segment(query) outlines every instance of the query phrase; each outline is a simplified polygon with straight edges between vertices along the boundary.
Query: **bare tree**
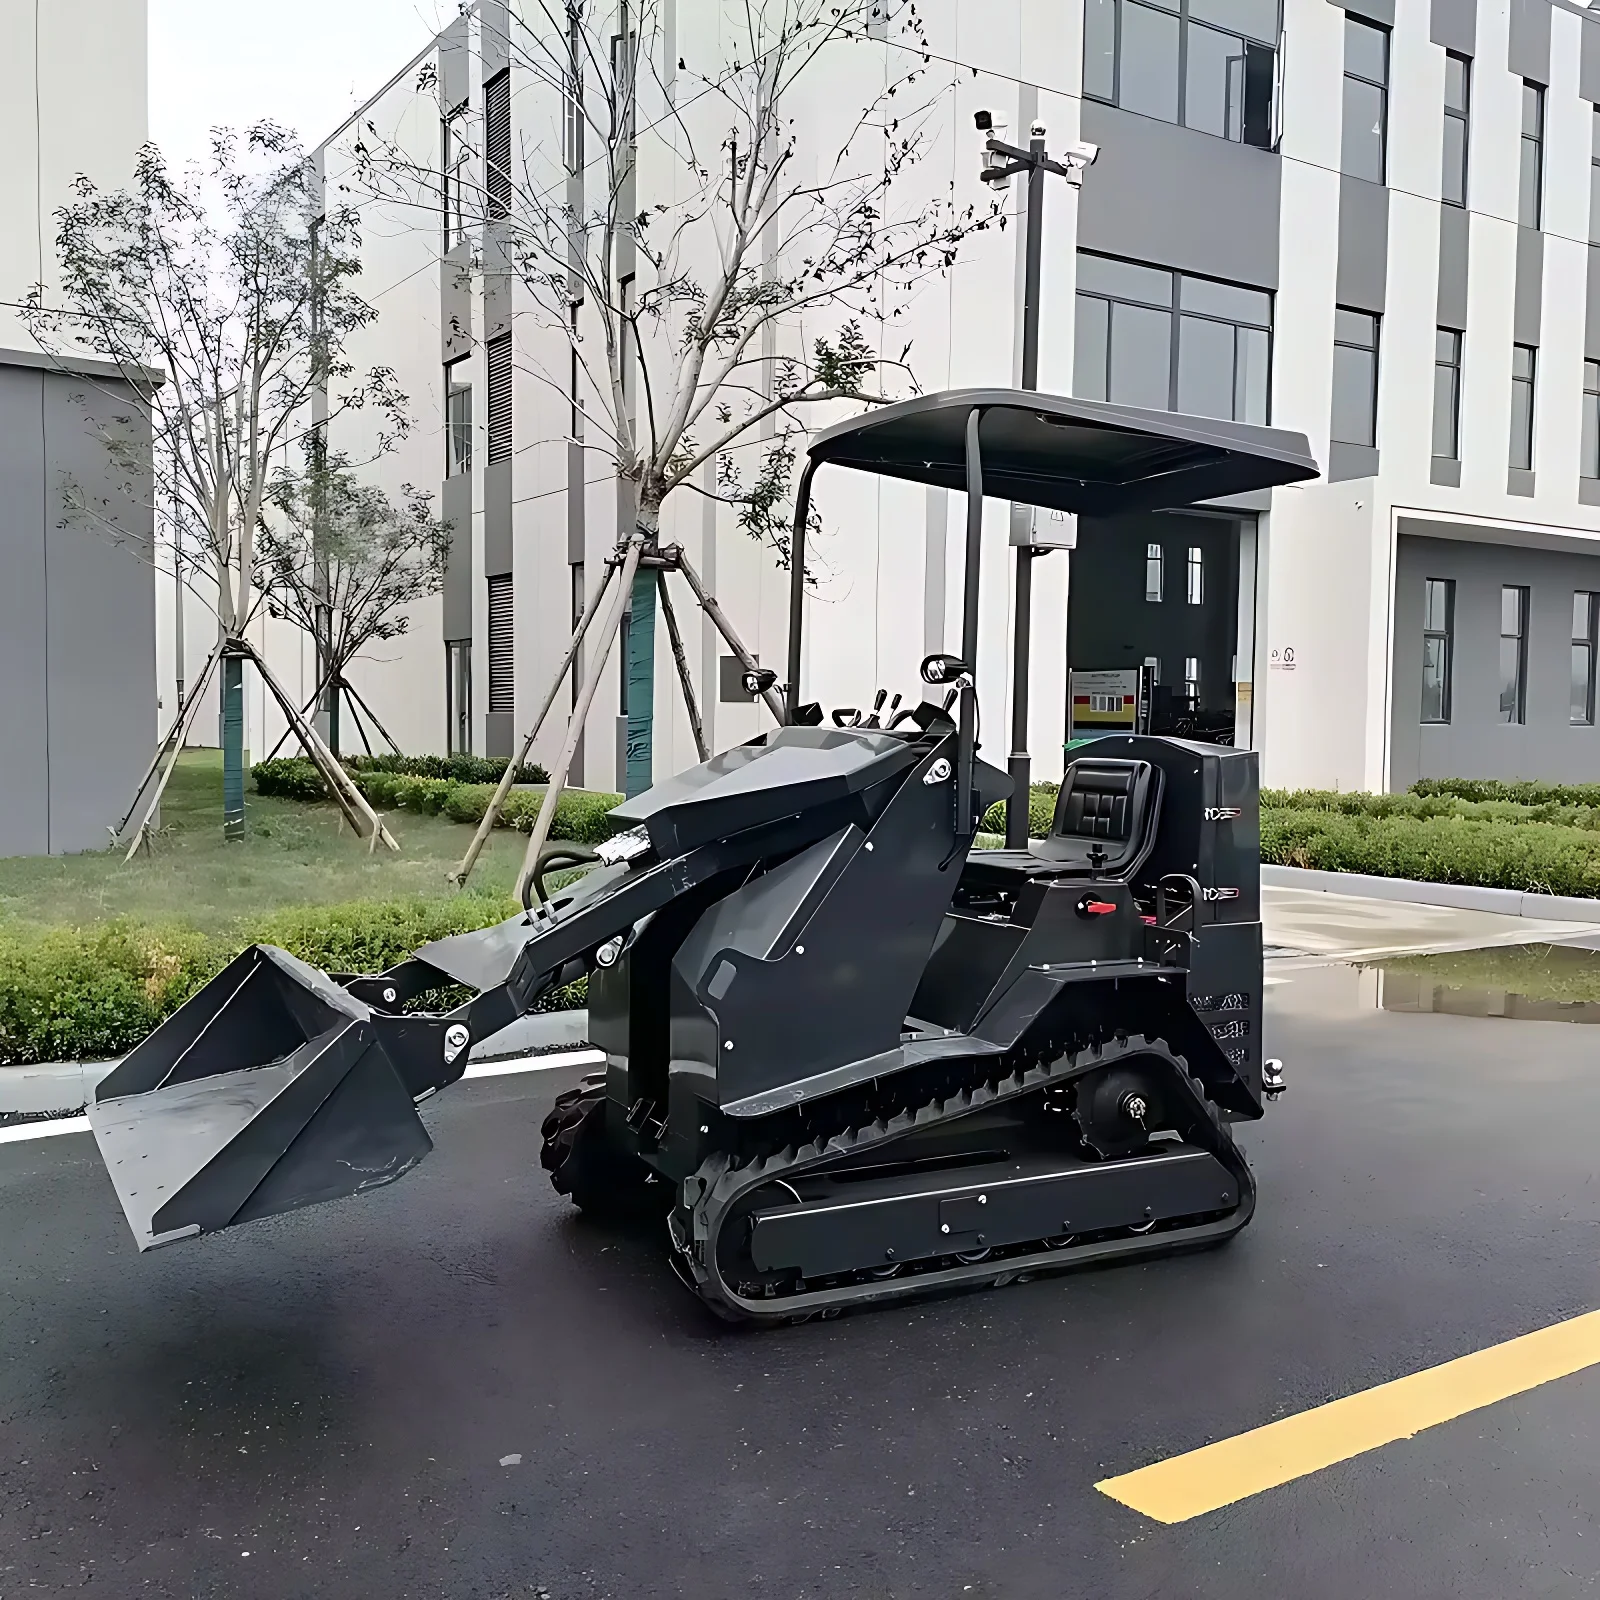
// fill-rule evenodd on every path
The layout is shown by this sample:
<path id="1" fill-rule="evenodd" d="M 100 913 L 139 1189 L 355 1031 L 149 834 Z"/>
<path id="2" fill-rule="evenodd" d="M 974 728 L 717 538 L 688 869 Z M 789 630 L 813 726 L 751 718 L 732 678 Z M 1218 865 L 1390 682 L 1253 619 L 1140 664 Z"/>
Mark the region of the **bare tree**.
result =
<path id="1" fill-rule="evenodd" d="M 929 153 L 950 89 L 934 72 L 914 0 L 725 0 L 705 30 L 719 53 L 703 61 L 672 54 L 655 0 L 527 0 L 504 42 L 513 69 L 562 109 L 560 150 L 541 130 L 515 141 L 444 101 L 437 73 L 425 69 L 418 90 L 439 97 L 449 154 L 443 163 L 420 160 L 368 119 L 354 144 L 355 184 L 388 201 L 444 208 L 448 231 L 482 225 L 484 268 L 514 274 L 528 293 L 518 357 L 538 380 L 569 400 L 585 447 L 606 452 L 623 487 L 635 527 L 623 535 L 657 551 L 663 507 L 681 489 L 710 495 L 735 507 L 740 526 L 788 565 L 790 481 L 804 419 L 828 401 L 878 402 L 889 382 L 910 383 L 909 345 L 888 357 L 873 342 L 896 318 L 918 279 L 947 269 L 970 232 L 1004 223 L 995 201 L 978 208 L 901 181 Z M 628 791 L 650 783 L 656 578 L 648 561 L 635 579 L 630 608 Z M 872 81 L 830 118 L 797 116 L 801 94 Z"/>
<path id="2" fill-rule="evenodd" d="M 349 664 L 372 642 L 398 639 L 408 631 L 410 606 L 441 590 L 451 534 L 450 525 L 434 517 L 431 496 L 408 485 L 402 486 L 403 503 L 397 507 L 380 488 L 357 481 L 345 455 L 324 455 L 320 434 L 307 442 L 308 461 L 302 470 L 278 472 L 267 493 L 270 514 L 259 527 L 260 578 L 271 603 L 317 639 L 322 683 L 330 710 L 329 746 L 338 755 L 340 694 Z"/>
<path id="3" fill-rule="evenodd" d="M 406 429 L 405 399 L 386 367 L 358 374 L 344 352 L 350 336 L 376 316 L 354 287 L 361 268 L 357 211 L 347 204 L 324 208 L 321 179 L 291 133 L 266 122 L 244 132 L 214 131 L 209 162 L 174 174 L 154 144 L 139 150 L 130 188 L 105 193 L 80 176 L 71 201 L 56 212 L 59 291 L 36 284 L 28 293 L 22 317 L 42 348 L 63 358 L 88 353 L 109 361 L 122 379 L 148 398 L 149 422 L 124 414 L 98 431 L 109 458 L 135 484 L 154 466 L 155 512 L 178 576 L 217 615 L 223 692 L 225 834 L 243 833 L 243 669 L 252 652 L 244 632 L 263 601 L 255 545 L 274 467 L 298 435 L 349 410 L 376 411 L 375 448 L 383 451 Z M 119 502 L 67 481 L 62 484 L 69 515 L 121 536 Z M 312 398 L 329 395 L 326 416 L 313 418 Z"/>

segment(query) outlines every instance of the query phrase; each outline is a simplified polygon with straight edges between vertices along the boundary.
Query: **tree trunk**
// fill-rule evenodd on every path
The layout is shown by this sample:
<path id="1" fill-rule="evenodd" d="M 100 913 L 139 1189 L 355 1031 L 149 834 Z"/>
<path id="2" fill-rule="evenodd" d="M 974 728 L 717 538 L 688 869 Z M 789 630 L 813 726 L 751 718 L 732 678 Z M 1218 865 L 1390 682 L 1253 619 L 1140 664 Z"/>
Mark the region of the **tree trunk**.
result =
<path id="1" fill-rule="evenodd" d="M 243 840 L 245 833 L 244 768 L 244 711 L 243 688 L 244 662 L 240 656 L 225 655 L 221 664 L 222 675 L 223 827 L 225 841 Z"/>
<path id="2" fill-rule="evenodd" d="M 648 789 L 653 783 L 655 627 L 657 603 L 657 572 L 642 562 L 632 582 L 628 613 L 627 658 L 623 668 L 627 676 L 627 721 L 625 793 L 629 798 Z M 658 550 L 660 502 L 646 495 L 640 499 L 636 525 L 643 538 L 646 559 Z"/>
<path id="3" fill-rule="evenodd" d="M 319 729 L 331 752 L 336 758 L 340 756 L 340 703 L 344 690 L 343 679 L 335 675 L 326 693 L 326 730 Z"/>
<path id="4" fill-rule="evenodd" d="M 653 724 L 655 625 L 657 597 L 656 571 L 641 566 L 632 582 L 629 616 L 627 675 L 627 730 L 625 792 L 630 798 L 650 788 L 653 782 Z"/>

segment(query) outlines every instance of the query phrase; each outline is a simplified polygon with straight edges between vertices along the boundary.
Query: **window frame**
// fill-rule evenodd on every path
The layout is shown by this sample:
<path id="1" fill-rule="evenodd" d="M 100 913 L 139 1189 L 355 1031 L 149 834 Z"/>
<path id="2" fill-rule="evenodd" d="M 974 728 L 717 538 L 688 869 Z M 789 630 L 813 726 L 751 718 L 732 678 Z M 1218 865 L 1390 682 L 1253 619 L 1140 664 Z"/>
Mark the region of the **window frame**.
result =
<path id="1" fill-rule="evenodd" d="M 1275 0 L 1276 20 L 1272 39 L 1265 40 L 1193 12 L 1191 0 L 1101 0 L 1111 14 L 1110 87 L 1109 95 L 1090 87 L 1092 76 L 1087 59 L 1092 33 L 1085 11 L 1083 98 L 1231 142 L 1269 150 L 1277 147 L 1275 101 L 1284 32 L 1284 0 Z M 1123 82 L 1126 5 L 1139 4 L 1143 10 L 1174 18 L 1178 32 L 1174 65 L 1175 91 L 1172 119 L 1125 105 Z M 1196 28 L 1240 46 L 1240 56 L 1230 57 L 1224 104 L 1232 92 L 1232 62 L 1239 62 L 1238 137 L 1189 122 L 1189 94 L 1190 34 Z M 1247 92 L 1253 77 L 1266 81 L 1265 103 L 1253 108 Z M 1251 74 L 1251 51 L 1266 56 L 1265 66 Z M 1247 137 L 1253 126 L 1258 138 Z"/>
<path id="2" fill-rule="evenodd" d="M 1106 332 L 1103 369 L 1096 389 L 1100 398 L 1110 397 L 1114 367 L 1115 308 L 1121 306 L 1163 314 L 1168 318 L 1166 389 L 1163 409 L 1178 414 L 1185 322 L 1210 324 L 1231 330 L 1232 342 L 1231 392 L 1236 414 L 1241 394 L 1248 400 L 1251 391 L 1247 381 L 1249 355 L 1242 336 L 1251 333 L 1264 336 L 1264 359 L 1259 390 L 1261 416 L 1232 414 L 1219 420 L 1271 423 L 1271 383 L 1274 346 L 1275 296 L 1271 291 L 1081 249 L 1076 256 L 1161 275 L 1166 281 L 1168 293 L 1165 303 L 1128 289 L 1083 288 L 1081 273 L 1074 303 L 1075 327 L 1083 314 L 1083 301 L 1092 300 L 1103 306 Z M 1258 296 L 1264 303 L 1264 323 L 1198 308 L 1187 301 L 1184 290 L 1187 284 L 1210 285 Z M 1082 392 L 1075 369 L 1074 390 Z"/>
<path id="3" fill-rule="evenodd" d="M 1355 447 L 1373 449 L 1377 447 L 1377 421 L 1382 332 L 1380 314 L 1342 305 L 1335 308 L 1334 356 L 1330 405 L 1330 441 Z M 1370 357 L 1371 372 L 1367 398 L 1368 437 L 1364 439 L 1347 439 L 1332 431 L 1336 425 L 1339 376 L 1340 367 L 1337 353 L 1341 348 L 1359 351 Z M 1370 345 L 1357 344 L 1347 337 L 1340 337 L 1338 318 L 1340 313 L 1365 318 L 1371 324 L 1372 336 Z"/>
<path id="4" fill-rule="evenodd" d="M 1512 403 L 1510 416 L 1509 465 L 1512 470 L 1533 471 L 1536 431 L 1536 391 L 1538 368 L 1538 346 L 1514 343 L 1511 382 Z M 1518 431 L 1517 399 L 1519 388 L 1526 390 L 1525 425 Z M 1525 377 L 1518 375 L 1516 368 L 1517 354 L 1525 351 L 1528 356 L 1528 371 Z"/>
<path id="5" fill-rule="evenodd" d="M 470 142 L 464 135 L 470 103 L 463 102 L 441 117 L 441 178 L 444 248 L 446 254 L 469 239 L 463 193 L 466 186 L 464 174 L 472 154 Z"/>
<path id="6" fill-rule="evenodd" d="M 1204 602 L 1204 554 L 1203 547 L 1199 545 L 1189 545 L 1187 549 L 1185 564 L 1185 592 L 1186 604 L 1193 606 L 1201 606 Z"/>
<path id="7" fill-rule="evenodd" d="M 1596 682 L 1596 659 L 1600 644 L 1597 633 L 1600 629 L 1600 592 L 1573 590 L 1572 631 L 1569 655 L 1569 726 L 1593 726 L 1595 722 Z M 1571 669 L 1576 662 L 1579 649 L 1585 654 L 1584 681 L 1584 702 L 1579 715 L 1574 715 L 1570 687 L 1578 679 Z M 1581 634 L 1578 629 L 1578 614 L 1580 597 L 1586 605 L 1585 629 Z"/>
<path id="8" fill-rule="evenodd" d="M 1460 461 L 1460 439 L 1462 364 L 1464 337 L 1462 331 L 1441 326 L 1436 328 L 1434 408 L 1432 438 L 1434 459 Z M 1436 447 L 1439 442 L 1439 375 L 1448 372 L 1450 416 L 1448 443 L 1450 447 L 1448 454 L 1441 454 Z M 1453 342 L 1449 357 L 1440 357 L 1437 341 L 1441 335 L 1448 335 Z"/>
<path id="9" fill-rule="evenodd" d="M 1600 104 L 1592 107 L 1591 132 L 1590 213 L 1589 217 L 1588 236 L 1590 243 L 1600 243 Z"/>
<path id="10" fill-rule="evenodd" d="M 445 640 L 446 666 L 446 745 L 448 754 L 471 754 L 472 682 L 472 640 L 468 639 Z"/>
<path id="11" fill-rule="evenodd" d="M 1450 169 L 1448 142 L 1444 143 L 1441 155 L 1441 203 L 1463 209 L 1467 207 L 1469 190 L 1472 72 L 1472 58 L 1459 52 L 1446 51 L 1446 89 L 1443 107 L 1446 134 L 1452 120 L 1461 124 L 1461 143 L 1459 169 L 1460 199 L 1454 198 L 1447 192 Z M 1460 63 L 1462 73 L 1461 105 L 1453 108 L 1449 99 L 1449 69 L 1452 62 Z"/>
<path id="12" fill-rule="evenodd" d="M 1387 182 L 1387 164 L 1390 80 L 1392 75 L 1392 28 L 1346 12 L 1341 90 L 1341 134 L 1340 173 L 1384 186 Z M 1375 178 L 1364 172 L 1353 172 L 1347 167 L 1343 127 L 1348 118 L 1349 106 L 1348 85 L 1354 81 L 1379 92 L 1379 152 L 1378 173 Z M 1364 29 L 1381 37 L 1383 52 L 1383 76 L 1380 82 L 1350 67 L 1350 47 L 1351 29 Z"/>
<path id="13" fill-rule="evenodd" d="M 1421 666 L 1423 674 L 1420 686 L 1422 698 L 1418 721 L 1424 726 L 1443 726 L 1451 723 L 1453 675 L 1453 641 L 1455 579 L 1424 577 L 1424 593 Z M 1429 641 L 1439 642 L 1442 661 L 1439 715 L 1432 718 L 1426 714 L 1428 689 L 1426 677 Z M 1443 594 L 1444 614 L 1442 627 L 1430 627 L 1431 591 L 1433 585 L 1439 585 Z"/>
<path id="14" fill-rule="evenodd" d="M 1158 542 L 1147 542 L 1145 562 L 1145 603 L 1162 603 L 1164 599 L 1164 547 Z"/>
<path id="15" fill-rule="evenodd" d="M 1600 481 L 1600 361 L 1585 358 L 1583 364 L 1583 381 L 1580 444 L 1580 477 Z"/>
<path id="16" fill-rule="evenodd" d="M 470 473 L 473 465 L 473 444 L 472 385 L 470 381 L 458 380 L 454 375 L 458 369 L 470 373 L 470 356 L 463 355 L 444 365 L 446 458 L 445 477 L 449 479 Z M 458 394 L 466 395 L 466 410 L 464 435 L 457 434 L 461 420 L 455 416 L 452 402 Z M 464 442 L 464 452 L 458 451 L 457 444 Z"/>
<path id="17" fill-rule="evenodd" d="M 1545 175 L 1544 150 L 1547 126 L 1547 88 L 1532 80 L 1523 77 L 1522 117 L 1520 122 L 1519 167 L 1518 226 L 1538 230 L 1542 228 L 1543 195 Z M 1527 149 L 1530 145 L 1533 150 L 1533 177 L 1531 198 L 1525 185 Z M 1532 134 L 1526 130 L 1526 113 L 1529 102 L 1527 96 L 1532 92 L 1536 126 Z"/>
<path id="18" fill-rule="evenodd" d="M 1531 588 L 1525 585 L 1501 585 L 1499 640 L 1500 638 L 1499 667 L 1501 684 L 1499 710 L 1499 721 L 1505 725 L 1521 726 L 1526 724 L 1526 692 L 1528 621 L 1531 599 Z M 1515 667 L 1513 705 L 1508 708 L 1506 704 L 1504 667 L 1506 654 L 1505 647 L 1508 642 L 1515 644 L 1513 656 Z M 1517 632 L 1508 635 L 1505 630 L 1505 600 L 1510 593 L 1518 596 Z"/>

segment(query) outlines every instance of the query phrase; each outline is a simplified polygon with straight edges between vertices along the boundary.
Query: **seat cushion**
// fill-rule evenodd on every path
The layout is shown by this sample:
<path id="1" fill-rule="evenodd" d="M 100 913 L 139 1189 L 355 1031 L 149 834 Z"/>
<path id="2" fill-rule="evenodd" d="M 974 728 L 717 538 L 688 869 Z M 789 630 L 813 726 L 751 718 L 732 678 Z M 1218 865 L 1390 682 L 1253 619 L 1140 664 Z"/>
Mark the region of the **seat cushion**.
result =
<path id="1" fill-rule="evenodd" d="M 1161 774 L 1149 761 L 1085 758 L 1072 762 L 1065 772 L 1049 837 L 1032 842 L 1030 849 L 1039 858 L 1065 867 L 1108 876 L 1128 874 L 1148 853 L 1153 842 L 1160 798 Z"/>

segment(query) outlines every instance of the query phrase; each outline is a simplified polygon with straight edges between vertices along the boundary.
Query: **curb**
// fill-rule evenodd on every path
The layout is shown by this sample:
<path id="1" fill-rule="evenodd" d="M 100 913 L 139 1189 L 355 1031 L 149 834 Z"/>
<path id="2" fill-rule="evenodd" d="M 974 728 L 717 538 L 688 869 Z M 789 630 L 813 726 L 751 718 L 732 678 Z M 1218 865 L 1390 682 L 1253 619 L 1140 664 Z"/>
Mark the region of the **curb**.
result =
<path id="1" fill-rule="evenodd" d="M 1470 885 L 1431 883 L 1353 873 L 1295 868 L 1263 863 L 1260 870 L 1262 885 L 1393 901 L 1481 911 L 1528 918 L 1600 925 L 1600 900 Z"/>

